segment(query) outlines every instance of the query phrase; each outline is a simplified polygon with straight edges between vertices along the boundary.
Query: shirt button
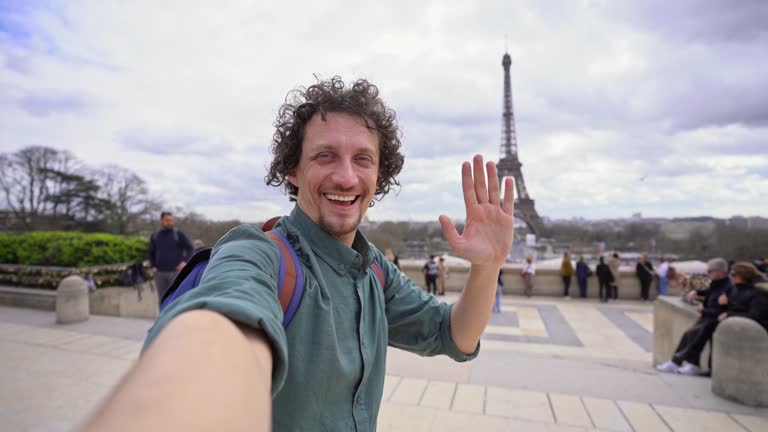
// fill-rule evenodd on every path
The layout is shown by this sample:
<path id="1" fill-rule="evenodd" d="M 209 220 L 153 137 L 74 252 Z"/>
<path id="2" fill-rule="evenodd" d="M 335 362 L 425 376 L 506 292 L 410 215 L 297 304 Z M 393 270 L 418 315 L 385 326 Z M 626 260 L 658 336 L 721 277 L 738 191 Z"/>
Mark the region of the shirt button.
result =
<path id="1" fill-rule="evenodd" d="M 338 268 L 339 268 L 340 271 L 345 271 L 345 266 L 343 264 L 339 264 Z"/>
<path id="2" fill-rule="evenodd" d="M 361 396 L 357 396 L 356 401 L 357 404 L 361 404 L 362 402 L 362 398 Z"/>

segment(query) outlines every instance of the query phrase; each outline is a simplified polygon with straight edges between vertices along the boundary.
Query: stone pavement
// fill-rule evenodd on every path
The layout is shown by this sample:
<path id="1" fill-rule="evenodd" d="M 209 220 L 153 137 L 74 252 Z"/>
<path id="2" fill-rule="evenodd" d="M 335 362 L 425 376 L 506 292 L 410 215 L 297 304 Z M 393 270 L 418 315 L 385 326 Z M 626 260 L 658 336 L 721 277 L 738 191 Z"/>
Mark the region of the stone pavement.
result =
<path id="1" fill-rule="evenodd" d="M 592 430 L 623 431 L 768 431 L 768 409 L 749 408 L 719 398 L 711 394 L 709 378 L 658 374 L 651 366 L 652 306 L 630 301 L 605 305 L 593 301 L 505 297 L 502 314 L 494 315 L 481 343 L 481 355 L 473 362 L 456 363 L 444 357 L 423 358 L 398 350 L 389 349 L 386 379 L 378 431 L 573 431 Z M 54 324 L 54 313 L 0 306 L 0 431 L 68 431 L 94 409 L 136 359 L 150 321 L 94 316 L 87 322 L 63 326 Z"/>

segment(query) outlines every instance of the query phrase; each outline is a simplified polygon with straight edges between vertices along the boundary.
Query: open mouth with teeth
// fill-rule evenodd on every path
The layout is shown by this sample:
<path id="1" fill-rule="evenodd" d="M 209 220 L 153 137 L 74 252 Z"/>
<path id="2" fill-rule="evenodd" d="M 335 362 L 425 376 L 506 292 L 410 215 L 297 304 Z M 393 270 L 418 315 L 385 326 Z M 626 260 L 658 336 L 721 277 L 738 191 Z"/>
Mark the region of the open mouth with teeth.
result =
<path id="1" fill-rule="evenodd" d="M 339 195 L 326 193 L 324 194 L 325 198 L 329 200 L 333 204 L 337 206 L 344 207 L 350 207 L 354 205 L 359 197 L 359 195 Z"/>

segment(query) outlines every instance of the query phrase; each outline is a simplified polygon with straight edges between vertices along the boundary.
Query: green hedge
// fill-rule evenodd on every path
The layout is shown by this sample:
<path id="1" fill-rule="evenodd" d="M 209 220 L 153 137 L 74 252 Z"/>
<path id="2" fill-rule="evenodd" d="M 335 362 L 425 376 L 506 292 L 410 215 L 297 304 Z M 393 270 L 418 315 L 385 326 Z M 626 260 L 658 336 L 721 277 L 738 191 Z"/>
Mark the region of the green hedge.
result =
<path id="1" fill-rule="evenodd" d="M 149 240 L 139 237 L 125 237 L 111 234 L 95 233 L 63 232 L 35 232 L 26 234 L 0 234 L 0 263 L 11 264 L 70 267 L 85 267 L 130 262 L 146 258 Z"/>

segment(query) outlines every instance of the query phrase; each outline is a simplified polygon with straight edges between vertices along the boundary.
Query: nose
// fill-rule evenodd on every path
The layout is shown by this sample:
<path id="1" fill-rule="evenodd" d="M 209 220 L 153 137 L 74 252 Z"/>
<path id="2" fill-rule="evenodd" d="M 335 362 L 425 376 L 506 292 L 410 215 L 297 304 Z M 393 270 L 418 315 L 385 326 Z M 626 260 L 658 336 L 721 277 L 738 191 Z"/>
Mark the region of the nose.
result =
<path id="1" fill-rule="evenodd" d="M 354 187 L 357 181 L 357 176 L 355 172 L 355 168 L 353 162 L 350 160 L 341 160 L 335 167 L 332 177 L 332 181 L 337 184 L 340 188 L 347 189 Z"/>

